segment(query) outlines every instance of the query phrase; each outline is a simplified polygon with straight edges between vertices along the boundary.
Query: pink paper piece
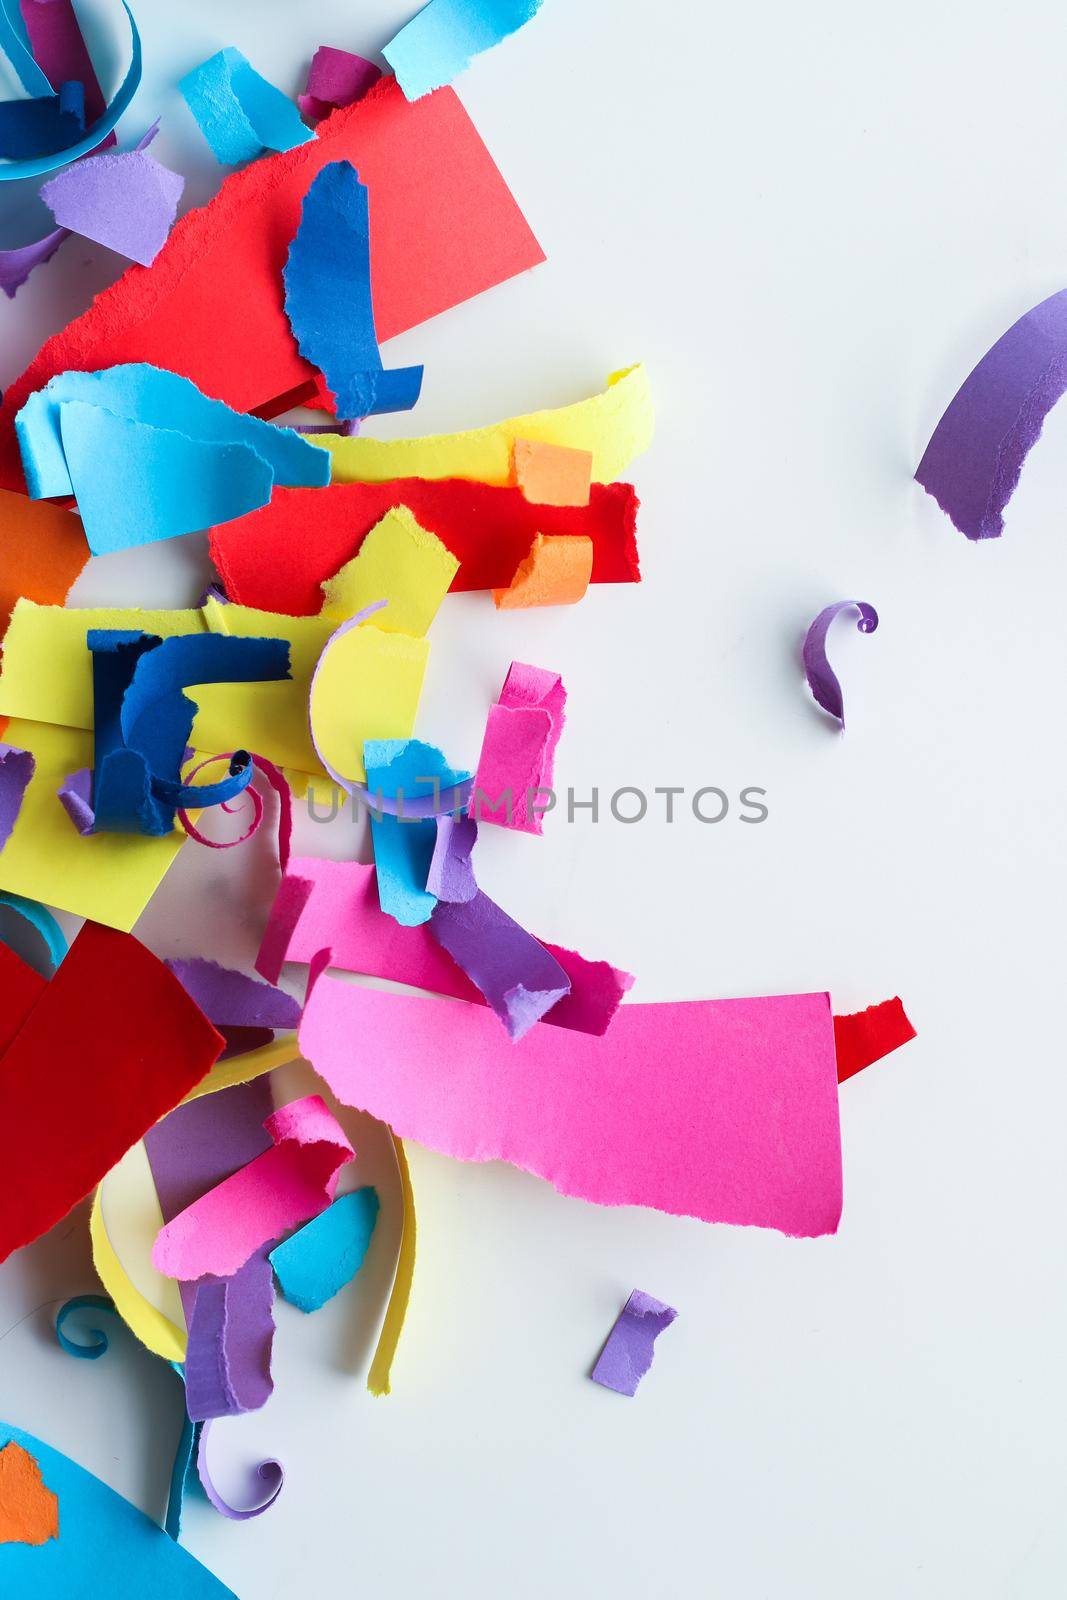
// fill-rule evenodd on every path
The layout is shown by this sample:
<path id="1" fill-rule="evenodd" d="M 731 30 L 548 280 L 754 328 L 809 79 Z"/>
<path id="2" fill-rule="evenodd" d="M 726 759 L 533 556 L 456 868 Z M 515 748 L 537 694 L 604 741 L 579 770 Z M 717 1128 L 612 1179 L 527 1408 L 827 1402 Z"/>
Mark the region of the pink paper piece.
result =
<path id="1" fill-rule="evenodd" d="M 560 675 L 513 661 L 496 704 L 490 709 L 468 812 L 472 818 L 541 836 L 543 813 L 550 808 L 549 793 L 552 784 L 555 752 L 565 719 L 566 693 Z"/>
<path id="2" fill-rule="evenodd" d="M 537 1027 L 516 1044 L 504 1039 L 492 1014 L 483 1008 L 359 987 L 322 974 L 311 989 L 298 1035 L 300 1050 L 340 1100 L 387 1122 L 396 1134 L 461 1160 L 504 1160 L 550 1181 L 560 1192 L 605 1205 L 640 1205 L 708 1221 L 773 1228 L 791 1236 L 812 1237 L 835 1232 L 840 1218 L 842 1183 L 836 1057 L 828 994 L 622 1006 L 604 1040 Z"/>
<path id="3" fill-rule="evenodd" d="M 433 937 L 428 924 L 405 928 L 380 910 L 374 866 L 294 856 L 276 898 L 256 964 L 257 971 L 270 982 L 277 982 L 284 961 L 310 963 L 320 951 L 329 950 L 329 964 L 341 969 L 400 982 L 485 1006 L 485 997 Z M 633 977 L 603 961 L 589 960 L 575 952 L 542 940 L 545 949 L 560 964 L 570 981 L 572 990 L 541 1019 L 556 1026 L 594 1035 L 604 1035 L 616 1014 L 623 994 L 633 985 Z"/>
<path id="4" fill-rule="evenodd" d="M 334 109 L 356 103 L 381 78 L 382 72 L 375 64 L 353 53 L 324 45 L 317 49 L 310 66 L 305 93 L 296 97 L 301 114 L 312 120 L 321 120 Z"/>
<path id="5" fill-rule="evenodd" d="M 162 1228 L 153 1247 L 152 1260 L 159 1272 L 187 1281 L 209 1275 L 229 1278 L 265 1243 L 279 1239 L 288 1230 L 319 1214 L 333 1198 L 340 1170 L 355 1154 L 339 1124 L 320 1097 L 312 1094 L 277 1110 L 263 1122 L 275 1145 L 187 1207 Z"/>
<path id="6" fill-rule="evenodd" d="M 94 155 L 73 164 L 42 185 L 40 193 L 59 224 L 146 266 L 152 264 L 166 240 L 175 220 L 178 202 L 184 187 L 184 177 L 163 166 L 145 150 Z"/>

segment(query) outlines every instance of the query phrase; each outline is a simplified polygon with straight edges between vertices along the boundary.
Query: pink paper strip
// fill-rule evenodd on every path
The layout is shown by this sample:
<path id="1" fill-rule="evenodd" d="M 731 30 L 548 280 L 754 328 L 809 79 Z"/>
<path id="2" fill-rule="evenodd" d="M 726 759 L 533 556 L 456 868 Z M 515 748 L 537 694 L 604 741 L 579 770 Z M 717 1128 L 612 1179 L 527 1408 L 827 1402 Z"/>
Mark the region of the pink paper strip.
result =
<path id="1" fill-rule="evenodd" d="M 623 1006 L 604 1040 L 537 1027 L 516 1044 L 503 1039 L 493 1014 L 482 1008 L 364 988 L 322 975 L 312 987 L 298 1034 L 300 1049 L 340 1100 L 386 1121 L 397 1134 L 464 1161 L 503 1160 L 546 1179 L 563 1193 L 607 1205 L 635 1204 L 708 1221 L 773 1228 L 793 1236 L 812 1237 L 835 1232 L 841 1213 L 841 1165 L 836 1056 L 829 998 L 826 994 Z"/>
<path id="2" fill-rule="evenodd" d="M 339 1124 L 320 1097 L 312 1094 L 279 1109 L 264 1121 L 275 1145 L 186 1208 L 161 1229 L 151 1255 L 158 1272 L 187 1281 L 209 1274 L 220 1277 L 232 1276 L 265 1242 L 278 1240 L 288 1230 L 319 1214 L 333 1199 L 340 1170 L 355 1154 Z"/>
<path id="3" fill-rule="evenodd" d="M 553 777 L 555 750 L 563 728 L 566 694 L 560 675 L 513 661 L 496 704 L 490 709 L 468 812 L 475 819 L 538 835 L 543 833 L 542 819 Z"/>
<path id="4" fill-rule="evenodd" d="M 294 856 L 276 898 L 255 967 L 269 982 L 277 982 L 283 961 L 310 963 L 319 951 L 330 950 L 330 966 L 407 984 L 485 1006 L 485 997 L 433 937 L 428 924 L 405 928 L 380 910 L 374 866 Z M 569 977 L 572 990 L 545 1015 L 543 1022 L 593 1035 L 605 1034 L 623 995 L 633 984 L 633 977 L 603 961 L 590 961 L 576 952 L 540 940 Z"/>

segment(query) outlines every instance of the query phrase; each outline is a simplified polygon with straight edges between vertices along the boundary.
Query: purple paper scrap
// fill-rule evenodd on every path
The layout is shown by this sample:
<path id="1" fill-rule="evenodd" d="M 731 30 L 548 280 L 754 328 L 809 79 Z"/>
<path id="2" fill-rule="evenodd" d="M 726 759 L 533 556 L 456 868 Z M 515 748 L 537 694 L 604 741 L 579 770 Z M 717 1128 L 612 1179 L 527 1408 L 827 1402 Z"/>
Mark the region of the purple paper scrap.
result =
<path id="1" fill-rule="evenodd" d="M 590 1376 L 594 1382 L 630 1397 L 634 1396 L 641 1380 L 651 1366 L 656 1338 L 678 1316 L 675 1309 L 649 1295 L 635 1289 L 620 1312 Z"/>
<path id="2" fill-rule="evenodd" d="M 864 634 L 874 633 L 878 626 L 878 613 L 867 602 L 846 600 L 828 606 L 818 614 L 808 629 L 803 646 L 803 664 L 811 692 L 817 703 L 840 723 L 841 731 L 844 732 L 843 694 L 840 683 L 829 662 L 826 651 L 826 641 L 829 629 L 836 617 L 842 612 L 852 608 L 858 612 L 857 629 Z"/>

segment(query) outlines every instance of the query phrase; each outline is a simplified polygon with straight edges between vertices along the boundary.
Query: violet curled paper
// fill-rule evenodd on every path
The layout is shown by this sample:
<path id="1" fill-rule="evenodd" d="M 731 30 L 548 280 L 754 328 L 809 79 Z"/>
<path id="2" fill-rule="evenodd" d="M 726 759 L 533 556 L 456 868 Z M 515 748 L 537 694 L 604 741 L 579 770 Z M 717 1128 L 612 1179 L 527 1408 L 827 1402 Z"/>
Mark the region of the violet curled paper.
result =
<path id="1" fill-rule="evenodd" d="M 1040 436 L 1045 417 L 1067 390 L 1067 289 L 1043 301 L 1017 321 L 982 358 L 951 401 L 928 444 L 914 477 L 971 541 L 999 537 L 1003 529 L 1003 512 L 1017 485 L 1025 458 Z"/>
<path id="2" fill-rule="evenodd" d="M 601 1353 L 590 1375 L 594 1382 L 628 1396 L 633 1397 L 641 1380 L 650 1368 L 658 1335 L 675 1320 L 678 1311 L 635 1288 L 620 1312 Z"/>
<path id="3" fill-rule="evenodd" d="M 817 615 L 807 631 L 803 648 L 803 661 L 808 683 L 816 702 L 839 722 L 844 732 L 843 695 L 840 683 L 829 662 L 826 651 L 826 641 L 829 628 L 840 613 L 853 607 L 860 613 L 857 622 L 858 631 L 865 634 L 874 632 L 878 625 L 878 615 L 874 608 L 864 601 L 841 601 L 827 607 Z"/>

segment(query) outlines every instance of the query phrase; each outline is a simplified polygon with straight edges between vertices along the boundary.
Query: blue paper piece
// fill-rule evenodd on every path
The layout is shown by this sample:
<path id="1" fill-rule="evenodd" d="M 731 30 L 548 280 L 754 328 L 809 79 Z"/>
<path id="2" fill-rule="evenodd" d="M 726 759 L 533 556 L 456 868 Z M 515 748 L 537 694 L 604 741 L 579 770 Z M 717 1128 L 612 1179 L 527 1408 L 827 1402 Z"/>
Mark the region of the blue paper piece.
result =
<path id="1" fill-rule="evenodd" d="M 94 488 L 91 479 L 100 476 L 114 495 L 137 492 L 138 464 L 123 471 L 123 461 L 95 460 L 76 485 L 65 456 L 63 406 L 76 403 L 103 410 L 111 417 L 214 446 L 242 445 L 261 459 L 276 484 L 320 487 L 330 482 L 330 454 L 293 431 L 244 414 L 203 394 L 191 381 L 172 372 L 144 363 L 129 363 L 93 372 L 68 372 L 58 375 L 28 399 L 14 420 L 29 493 L 35 499 L 94 492 L 96 500 L 106 500 L 105 490 Z M 188 494 L 179 477 L 185 469 L 180 457 L 164 455 L 152 480 L 150 502 L 134 508 L 147 523 L 168 515 L 166 501 L 176 491 Z M 115 443 L 141 454 L 136 435 L 115 439 Z M 147 535 L 134 541 L 142 544 L 159 535 Z M 143 449 L 160 442 L 145 439 Z"/>
<path id="2" fill-rule="evenodd" d="M 67 938 L 50 910 L 38 902 L 7 891 L 0 891 L 0 905 L 9 907 L 31 925 L 44 941 L 50 963 L 54 971 L 63 960 L 69 949 Z"/>
<path id="3" fill-rule="evenodd" d="M 178 808 L 219 804 L 234 798 L 250 781 L 253 768 L 246 753 L 238 753 L 225 780 L 209 786 L 183 785 L 180 772 L 197 707 L 182 691 L 198 683 L 271 681 L 289 677 L 289 648 L 287 640 L 209 634 L 181 635 L 161 641 L 157 636 L 120 630 L 88 630 L 86 643 L 93 656 L 94 712 L 94 785 L 95 831 L 140 832 L 156 836 L 172 832 Z"/>
<path id="4" fill-rule="evenodd" d="M 180 80 L 179 89 L 218 162 L 230 165 L 257 158 L 265 149 L 282 152 L 312 140 L 315 134 L 305 126 L 293 101 L 255 71 L 245 56 L 234 47 L 225 47 Z"/>
<path id="5" fill-rule="evenodd" d="M 382 50 L 408 100 L 415 100 L 437 88 L 450 84 L 469 64 L 473 57 L 496 45 L 530 21 L 540 8 L 541 0 L 431 0 Z"/>
<path id="6" fill-rule="evenodd" d="M 87 1595 L 150 1596 L 155 1600 L 236 1600 L 234 1593 L 139 1510 L 77 1464 L 32 1435 L 3 1422 L 0 1426 L 0 1449 L 14 1441 L 38 1462 L 44 1486 L 59 1498 L 59 1537 L 38 1547 L 19 1543 L 0 1543 L 0 1594 L 11 1597 L 32 1596 L 34 1600 L 74 1600 Z"/>
<path id="7" fill-rule="evenodd" d="M 412 408 L 420 396 L 423 371 L 421 366 L 384 371 L 375 330 L 371 290 L 369 208 L 368 192 L 355 168 L 345 160 L 322 167 L 305 195 L 300 224 L 291 246 L 284 271 L 286 313 L 302 356 L 321 371 L 335 399 L 338 416 L 347 419 Z"/>
<path id="8" fill-rule="evenodd" d="M 79 81 L 63 83 L 57 94 L 50 92 L 45 96 L 29 99 L 0 101 L 0 156 L 9 159 L 23 159 L 57 154 L 66 151 L 84 132 L 84 87 Z"/>
<path id="9" fill-rule="evenodd" d="M 70 1316 L 85 1311 L 104 1311 L 117 1316 L 116 1307 L 110 1297 L 91 1294 L 70 1298 L 60 1309 L 56 1316 L 55 1329 L 57 1340 L 66 1353 L 80 1359 L 95 1360 L 105 1354 L 109 1348 L 110 1341 L 104 1328 L 97 1326 L 86 1327 L 84 1331 L 89 1340 L 72 1340 L 66 1332 L 66 1324 Z"/>
<path id="10" fill-rule="evenodd" d="M 128 1 L 121 0 L 131 27 L 131 63 L 122 84 L 104 113 L 77 142 L 57 153 L 45 154 L 33 159 L 0 161 L 0 182 L 39 176 L 53 170 L 97 148 L 111 132 L 132 101 L 140 82 L 142 70 L 142 57 L 140 37 Z M 0 0 L 0 13 L 10 31 L 14 0 Z M 42 73 L 43 88 L 39 79 L 31 88 L 23 75 L 22 80 L 29 93 L 46 93 L 49 86 Z M 0 42 L 13 60 L 10 32 L 0 38 Z"/>
<path id="11" fill-rule="evenodd" d="M 379 1210 L 379 1199 L 374 1187 L 364 1187 L 339 1197 L 323 1212 L 270 1252 L 269 1257 L 283 1297 L 306 1313 L 320 1309 L 352 1279 L 361 1267 L 374 1230 Z"/>
<path id="12" fill-rule="evenodd" d="M 416 926 L 428 921 L 438 900 L 425 888 L 434 852 L 437 832 L 435 819 L 417 819 L 404 809 L 406 803 L 426 796 L 434 797 L 470 778 L 469 772 L 453 770 L 437 748 L 417 740 L 368 740 L 364 742 L 364 759 L 371 807 L 371 826 L 380 908 L 404 926 Z M 378 813 L 377 796 L 402 802 L 396 814 Z"/>
<path id="13" fill-rule="evenodd" d="M 182 1424 L 173 1464 L 168 1492 L 168 1498 L 163 1527 L 168 1537 L 177 1542 L 181 1536 L 185 1496 L 188 1489 L 199 1482 L 194 1466 L 199 1445 L 201 1423 L 191 1421 L 183 1405 Z M 179 1376 L 183 1376 L 182 1367 L 176 1363 L 171 1363 Z"/>

